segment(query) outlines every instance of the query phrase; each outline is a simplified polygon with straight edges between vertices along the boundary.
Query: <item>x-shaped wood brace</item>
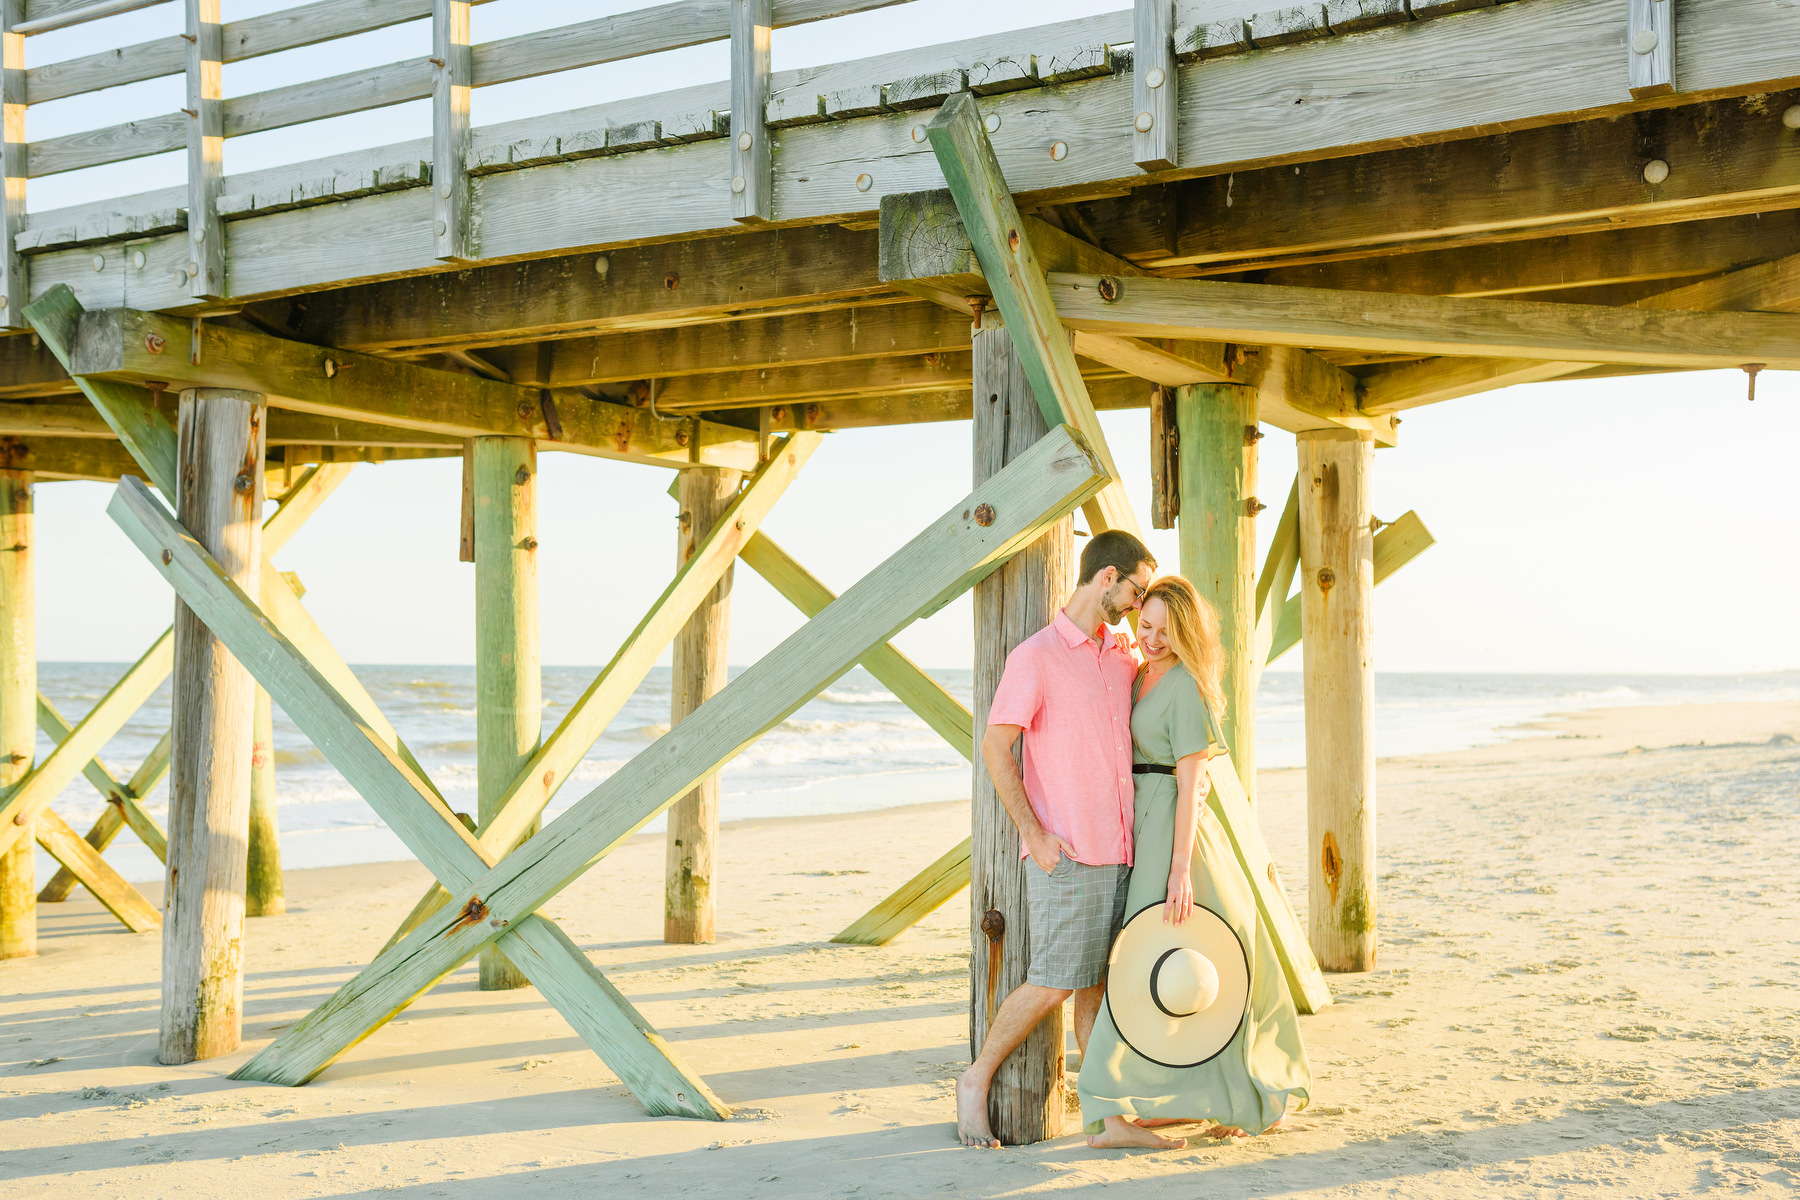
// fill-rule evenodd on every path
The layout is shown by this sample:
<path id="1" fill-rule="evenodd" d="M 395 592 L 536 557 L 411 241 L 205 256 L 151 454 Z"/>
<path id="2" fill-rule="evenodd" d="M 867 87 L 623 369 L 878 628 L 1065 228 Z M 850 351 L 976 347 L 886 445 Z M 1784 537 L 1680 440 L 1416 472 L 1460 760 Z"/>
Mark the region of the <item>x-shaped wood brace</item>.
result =
<path id="1" fill-rule="evenodd" d="M 558 927 L 535 911 L 696 784 L 780 722 L 893 634 L 968 589 L 1107 483 L 1110 477 L 1077 431 L 1060 426 L 892 556 L 787 640 L 537 834 L 508 854 L 503 850 L 520 831 L 497 822 L 480 838 L 468 832 L 412 768 L 375 734 L 309 659 L 134 478 L 121 481 L 108 512 L 180 595 L 452 894 L 454 899 L 235 1073 L 235 1077 L 303 1084 L 489 942 L 496 942 L 653 1114 L 721 1118 L 729 1112 Z"/>

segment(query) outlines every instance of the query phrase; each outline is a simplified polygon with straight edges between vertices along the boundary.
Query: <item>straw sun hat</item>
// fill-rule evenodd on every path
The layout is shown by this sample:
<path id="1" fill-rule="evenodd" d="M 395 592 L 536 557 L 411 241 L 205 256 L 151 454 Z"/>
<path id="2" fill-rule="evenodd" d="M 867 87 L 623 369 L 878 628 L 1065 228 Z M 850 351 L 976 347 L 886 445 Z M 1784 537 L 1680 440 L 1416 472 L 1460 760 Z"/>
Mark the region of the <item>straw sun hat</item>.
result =
<path id="1" fill-rule="evenodd" d="M 1132 1049 L 1155 1064 L 1177 1068 L 1197 1066 L 1218 1055 L 1231 1043 L 1247 1011 L 1250 975 L 1246 952 L 1234 931 L 1215 911 L 1196 903 L 1186 921 L 1179 926 L 1164 923 L 1160 901 L 1145 908 L 1127 922 L 1115 942 L 1109 962 L 1106 999 L 1117 1031 Z"/>

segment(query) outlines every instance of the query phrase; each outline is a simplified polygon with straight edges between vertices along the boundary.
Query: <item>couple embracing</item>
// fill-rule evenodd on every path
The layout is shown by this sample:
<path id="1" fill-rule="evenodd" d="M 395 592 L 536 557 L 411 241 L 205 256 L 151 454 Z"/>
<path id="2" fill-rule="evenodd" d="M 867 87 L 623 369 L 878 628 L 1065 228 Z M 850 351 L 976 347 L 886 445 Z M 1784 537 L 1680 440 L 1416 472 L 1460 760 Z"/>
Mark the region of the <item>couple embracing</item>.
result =
<path id="1" fill-rule="evenodd" d="M 1026 878 L 1030 958 L 1026 981 L 996 1009 L 982 1051 L 956 1084 L 958 1136 L 967 1146 L 998 1147 L 988 1119 L 988 1091 L 995 1072 L 1042 1018 L 1073 996 L 1081 1108 L 1090 1146 L 1177 1149 L 1186 1143 L 1154 1132 L 1155 1126 L 1203 1122 L 1214 1136 L 1261 1133 L 1280 1122 L 1291 1095 L 1305 1102 L 1312 1082 L 1296 1014 L 1249 884 L 1217 819 L 1205 804 L 1207 759 L 1223 750 L 1215 731 L 1224 703 L 1218 618 L 1181 576 L 1154 577 L 1156 563 L 1140 540 L 1119 530 L 1091 537 L 1081 557 L 1079 585 L 1053 622 L 1011 652 L 990 709 L 981 749 L 997 793 L 1020 833 Z M 1137 658 L 1125 636 L 1107 629 L 1137 610 Z M 1023 737 L 1023 767 L 1012 751 Z"/>

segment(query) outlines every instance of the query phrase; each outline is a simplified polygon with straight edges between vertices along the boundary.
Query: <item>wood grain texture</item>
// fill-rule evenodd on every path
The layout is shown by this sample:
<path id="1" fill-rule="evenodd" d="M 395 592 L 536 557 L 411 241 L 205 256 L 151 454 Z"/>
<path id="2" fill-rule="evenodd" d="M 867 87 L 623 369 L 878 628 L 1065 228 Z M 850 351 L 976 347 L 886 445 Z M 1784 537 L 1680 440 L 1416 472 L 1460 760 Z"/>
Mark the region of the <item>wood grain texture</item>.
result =
<path id="1" fill-rule="evenodd" d="M 1231 384 L 1180 388 L 1176 394 L 1176 418 L 1180 442 L 1179 570 L 1217 613 L 1224 660 L 1223 686 L 1227 704 L 1220 720 L 1249 803 L 1254 805 L 1256 790 L 1256 690 L 1262 674 L 1255 661 L 1256 629 L 1255 596 L 1256 516 L 1247 506 L 1257 498 L 1257 409 L 1255 389 Z"/>
<path id="2" fill-rule="evenodd" d="M 160 861 L 166 859 L 166 833 L 156 819 L 142 808 L 142 799 L 155 788 L 167 770 L 170 737 L 166 732 L 127 783 L 120 782 L 97 756 L 90 759 L 81 772 L 108 803 L 84 838 L 93 849 L 103 852 L 120 831 L 129 826 Z M 54 742 L 61 742 L 71 734 L 72 727 L 50 701 L 39 692 L 37 711 L 38 728 Z M 80 880 L 65 866 L 59 870 L 38 894 L 40 904 L 65 901 Z"/>
<path id="3" fill-rule="evenodd" d="M 773 20 L 773 0 L 730 0 L 730 145 L 729 180 L 732 219 L 745 223 L 765 222 L 773 218 L 772 183 L 773 147 L 765 115 L 771 95 L 771 40 Z"/>
<path id="4" fill-rule="evenodd" d="M 666 734 L 496 867 L 469 881 L 467 894 L 479 895 L 489 917 L 482 925 L 459 919 L 465 905 L 449 904 L 241 1069 L 239 1076 L 298 1083 L 310 1078 L 488 941 L 513 934 L 539 905 L 673 802 L 678 796 L 782 720 L 879 642 L 925 613 L 934 612 L 1054 524 L 1100 486 L 1105 476 L 1076 434 L 1065 427 L 1054 431 L 1009 468 L 937 520 L 781 646 L 748 669 L 686 720 L 681 735 Z M 110 511 L 148 555 L 161 552 L 154 506 L 140 487 L 124 482 Z M 211 578 L 188 565 L 192 555 L 175 557 L 177 587 L 187 594 Z M 996 512 L 990 526 L 960 515 L 984 504 Z M 457 861 L 444 861 L 451 878 L 464 869 Z M 287 711 L 294 712 L 277 688 L 265 680 Z"/>
<path id="5" fill-rule="evenodd" d="M 1786 314 L 1701 312 L 1624 308 L 1505 299 L 1403 296 L 1198 280 L 1122 279 L 1115 281 L 1116 302 L 1102 300 L 1095 276 L 1055 275 L 1050 281 L 1059 316 L 1074 328 L 1149 337 L 1190 337 L 1292 346 L 1333 347 L 1395 352 L 1611 362 L 1684 367 L 1732 367 L 1751 360 L 1780 369 L 1800 369 L 1800 320 Z"/>
<path id="6" fill-rule="evenodd" d="M 820 435 L 802 431 L 782 440 L 728 511 L 675 574 L 673 580 L 528 763 L 518 773 L 493 819 L 480 830 L 481 843 L 496 855 L 518 842 L 631 696 L 695 610 L 709 594 L 821 442 Z M 450 899 L 440 884 L 416 905 L 388 943 L 389 948 Z"/>
<path id="7" fill-rule="evenodd" d="M 19 783 L 31 774 L 36 745 L 35 713 L 37 684 L 34 588 L 35 537 L 33 491 L 35 482 L 30 471 L 0 470 L 0 627 L 5 636 L 0 641 L 0 782 L 5 788 L 7 810 L 0 807 L 0 817 L 15 834 L 0 850 L 0 959 L 35 956 L 37 949 L 34 825 L 32 815 L 13 803 Z"/>
<path id="8" fill-rule="evenodd" d="M 478 759 L 478 820 L 485 826 L 505 807 L 514 780 L 540 747 L 543 704 L 540 662 L 537 521 L 537 455 L 529 438 L 478 438 L 474 440 L 474 507 L 476 558 L 476 735 Z M 504 990 L 526 986 L 529 981 L 492 945 L 480 955 L 479 977 L 482 990 Z M 524 828 L 522 837 L 536 832 L 536 821 Z M 511 844 L 494 847 L 497 854 L 512 850 Z"/>
<path id="9" fill-rule="evenodd" d="M 1177 126 L 1179 79 L 1174 56 L 1174 0 L 1135 0 L 1133 11 L 1133 158 L 1146 171 L 1168 170 L 1179 165 Z"/>
<path id="10" fill-rule="evenodd" d="M 26 139 L 27 88 L 23 70 L 25 61 L 24 36 L 12 31 L 24 13 L 23 0 L 8 0 L 0 5 L 0 302 L 0 328 L 26 328 L 22 311 L 29 299 L 28 275 L 17 238 L 27 227 L 27 186 L 29 148 Z"/>
<path id="11" fill-rule="evenodd" d="M 1373 582 L 1378 585 L 1435 543 L 1435 538 L 1414 511 L 1409 510 L 1373 536 Z M 1267 647 L 1265 665 L 1272 663 L 1301 642 L 1304 627 L 1302 599 L 1297 595 L 1289 598 L 1278 610 Z"/>
<path id="12" fill-rule="evenodd" d="M 973 757 L 970 919 L 970 1054 L 978 1056 L 996 1007 L 1025 980 L 1031 957 L 1026 871 L 1040 869 L 1019 857 L 1019 835 L 980 756 L 978 739 Z M 1051 623 L 1074 586 L 1077 562 L 1071 521 L 1061 521 L 976 586 L 973 726 L 976 740 L 986 731 L 988 711 L 1012 649 Z M 1029 452 L 1046 434 L 1043 406 L 1033 396 L 1029 373 L 1008 330 L 988 321 L 973 336 L 975 360 L 974 473 L 977 490 L 1015 463 L 1029 461 Z M 989 1092 L 989 1126 L 1004 1145 L 1031 1144 L 1061 1135 L 1064 1122 L 1064 1018 L 1060 1006 L 1040 1023 L 994 1075 Z M 998 911 L 1005 924 L 996 955 L 982 926 L 987 912 Z"/>
<path id="13" fill-rule="evenodd" d="M 460 885 L 475 879 L 492 861 L 418 772 L 381 739 L 352 704 L 326 680 L 198 543 L 184 532 L 138 481 L 127 479 L 115 493 L 108 513 L 188 603 L 203 611 L 210 628 L 236 647 L 277 701 L 433 872 Z M 730 1114 L 613 989 L 593 985 L 598 971 L 566 938 L 537 928 L 544 920 L 524 912 L 508 922 L 496 918 L 491 932 L 529 958 L 531 979 L 653 1113 L 721 1118 Z M 479 943 L 457 957 L 457 965 L 476 954 Z M 259 1060 L 267 1065 L 272 1052 L 266 1050 Z M 298 1084 L 311 1075 L 283 1079 Z"/>
<path id="14" fill-rule="evenodd" d="M 162 949 L 162 1007 L 158 1056 L 162 1063 L 177 1064 L 230 1053 L 240 1044 L 242 1015 L 242 951 L 254 693 L 252 678 L 193 610 L 177 600 L 173 635 L 175 724 L 169 788 L 169 836 Z M 182 526 L 238 586 L 256 589 L 261 552 L 263 409 L 258 396 L 220 389 L 188 389 L 180 394 L 177 511 Z"/>
<path id="15" fill-rule="evenodd" d="M 1368 971 L 1377 964 L 1376 807 L 1372 609 L 1373 572 L 1369 478 L 1373 443 L 1346 431 L 1299 435 L 1301 565 L 1307 777 L 1310 943 L 1326 971 Z"/>
<path id="16" fill-rule="evenodd" d="M 833 943 L 877 946 L 886 945 L 970 886 L 973 837 L 958 844 L 830 939 Z"/>
<path id="17" fill-rule="evenodd" d="M 471 142 L 471 93 L 474 81 L 468 0 L 433 0 L 432 13 L 432 182 L 435 249 L 437 259 L 455 262 L 469 261 L 479 257 L 472 222 L 471 201 L 466 164 Z"/>
<path id="18" fill-rule="evenodd" d="M 218 298 L 225 294 L 225 239 L 222 221 L 216 209 L 224 178 L 225 104 L 222 97 L 223 33 L 220 0 L 184 0 L 187 46 L 185 51 L 187 180 L 187 262 L 184 267 L 189 295 L 196 298 Z"/>
<path id="19" fill-rule="evenodd" d="M 716 873 L 719 812 L 719 781 L 716 773 L 702 780 L 670 807 L 667 818 L 664 887 L 664 942 L 677 944 L 707 944 L 716 940 Z M 728 566 L 677 633 L 672 648 L 670 695 L 672 729 L 725 686 L 727 679 L 733 567 Z M 684 471 L 677 478 L 679 512 L 677 570 L 685 566 L 734 503 L 742 479 L 738 472 Z"/>

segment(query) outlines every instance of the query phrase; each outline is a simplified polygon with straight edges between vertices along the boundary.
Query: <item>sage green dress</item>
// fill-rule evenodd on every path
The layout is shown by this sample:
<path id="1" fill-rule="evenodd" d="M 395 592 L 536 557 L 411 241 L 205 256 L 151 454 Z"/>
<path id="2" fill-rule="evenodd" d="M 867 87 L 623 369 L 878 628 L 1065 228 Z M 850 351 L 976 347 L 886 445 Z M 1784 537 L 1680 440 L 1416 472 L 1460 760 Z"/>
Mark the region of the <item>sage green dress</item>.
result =
<path id="1" fill-rule="evenodd" d="M 1191 871 L 1195 903 L 1219 912 L 1247 950 L 1251 971 L 1248 1014 L 1229 1047 L 1208 1062 L 1185 1068 L 1165 1067 L 1141 1057 L 1120 1037 L 1105 1004 L 1099 1012 L 1079 1071 L 1079 1099 L 1088 1134 L 1101 1132 L 1105 1116 L 1206 1119 L 1258 1134 L 1282 1117 L 1290 1095 L 1298 1096 L 1302 1107 L 1310 1093 L 1311 1075 L 1293 1002 L 1248 881 L 1214 812 L 1202 799 Z M 1214 722 L 1190 674 L 1178 663 L 1147 694 L 1135 695 L 1131 723 L 1135 762 L 1173 765 L 1182 757 L 1207 750 Z M 1125 917 L 1165 901 L 1174 845 L 1177 781 L 1172 775 L 1136 774 L 1133 865 Z"/>

